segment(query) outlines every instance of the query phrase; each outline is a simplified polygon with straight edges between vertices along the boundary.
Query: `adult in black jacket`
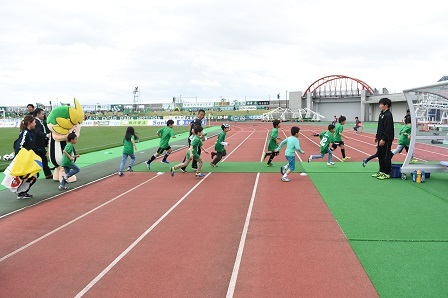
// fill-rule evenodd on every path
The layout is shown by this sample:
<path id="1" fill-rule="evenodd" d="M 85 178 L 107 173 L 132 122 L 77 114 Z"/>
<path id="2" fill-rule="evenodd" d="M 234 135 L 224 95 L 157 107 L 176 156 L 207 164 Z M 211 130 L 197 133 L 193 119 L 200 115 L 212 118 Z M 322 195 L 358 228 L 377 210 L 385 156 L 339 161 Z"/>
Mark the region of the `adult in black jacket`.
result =
<path id="1" fill-rule="evenodd" d="M 40 108 L 36 108 L 34 112 L 34 116 L 36 120 L 36 125 L 34 130 L 35 136 L 35 145 L 34 149 L 35 153 L 41 157 L 42 161 L 43 170 L 46 177 L 46 179 L 52 179 L 53 177 L 52 173 L 48 165 L 47 149 L 49 138 L 49 131 L 44 119 L 45 119 L 45 111 Z"/>
<path id="2" fill-rule="evenodd" d="M 205 116 L 205 110 L 201 109 L 198 112 L 198 117 L 193 120 L 190 124 L 190 134 L 188 140 L 188 144 L 189 148 L 191 144 L 191 139 L 190 139 L 193 133 L 193 130 L 195 126 L 199 126 L 202 127 L 202 121 Z M 195 160 L 193 160 L 192 164 L 192 168 L 197 169 L 197 161 Z M 182 168 L 180 169 L 184 172 L 186 172 L 186 168 Z M 201 154 L 201 150 L 199 147 L 198 151 L 199 155 Z M 185 156 L 183 161 L 184 163 L 185 161 Z"/>
<path id="3" fill-rule="evenodd" d="M 391 104 L 391 100 L 388 98 L 382 98 L 379 102 L 379 107 L 381 111 L 378 121 L 377 134 L 376 132 L 375 142 L 377 142 L 377 151 L 379 163 L 379 172 L 373 176 L 381 180 L 390 178 L 392 153 L 391 152 L 392 143 L 394 139 L 394 125 L 393 116 L 390 110 Z"/>
<path id="4" fill-rule="evenodd" d="M 20 148 L 24 148 L 28 150 L 34 150 L 35 146 L 35 139 L 34 130 L 36 123 L 35 118 L 30 115 L 26 115 L 22 121 L 21 121 L 19 137 L 14 145 L 15 155 L 19 152 Z M 28 192 L 39 176 L 39 172 L 32 177 L 22 178 L 21 183 L 17 189 L 17 199 L 29 199 L 33 197 L 32 195 L 28 193 Z"/>

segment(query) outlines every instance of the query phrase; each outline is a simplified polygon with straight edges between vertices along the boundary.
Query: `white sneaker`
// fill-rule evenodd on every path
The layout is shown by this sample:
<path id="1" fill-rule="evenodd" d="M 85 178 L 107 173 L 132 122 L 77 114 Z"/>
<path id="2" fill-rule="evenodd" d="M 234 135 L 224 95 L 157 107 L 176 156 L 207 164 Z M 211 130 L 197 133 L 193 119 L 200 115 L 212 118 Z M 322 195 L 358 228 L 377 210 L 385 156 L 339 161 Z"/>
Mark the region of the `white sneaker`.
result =
<path id="1" fill-rule="evenodd" d="M 291 180 L 291 179 L 287 177 L 283 177 L 280 179 L 284 182 L 290 182 Z"/>
<path id="2" fill-rule="evenodd" d="M 327 163 L 328 166 L 334 165 L 336 163 L 332 162 Z"/>
<path id="3" fill-rule="evenodd" d="M 308 159 L 308 163 L 312 161 L 312 156 L 310 155 Z"/>

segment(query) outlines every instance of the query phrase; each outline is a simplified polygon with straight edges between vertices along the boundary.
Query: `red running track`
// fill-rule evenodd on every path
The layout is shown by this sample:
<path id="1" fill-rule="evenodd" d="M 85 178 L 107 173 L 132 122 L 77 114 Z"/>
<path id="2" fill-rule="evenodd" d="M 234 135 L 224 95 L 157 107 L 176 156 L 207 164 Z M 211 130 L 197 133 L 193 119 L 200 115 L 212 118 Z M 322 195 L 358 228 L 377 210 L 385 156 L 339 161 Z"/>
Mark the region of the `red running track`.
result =
<path id="1" fill-rule="evenodd" d="M 3 237 L 0 246 L 0 290 L 9 297 L 122 296 L 166 296 L 170 297 L 191 296 L 221 297 L 227 295 L 241 297 L 303 296 L 378 296 L 333 217 L 309 178 L 296 175 L 292 183 L 281 183 L 278 174 L 234 173 L 211 173 L 201 181 L 192 175 L 178 172 L 174 178 L 167 174 L 157 176 L 153 173 L 130 173 L 124 177 L 114 176 L 67 193 L 57 198 L 0 219 L 0 232 Z M 266 128 L 243 126 L 234 128 L 229 136 L 229 161 L 257 161 L 265 143 Z M 314 143 L 300 140 L 305 150 L 311 150 Z M 249 151 L 255 151 L 250 155 L 245 154 Z"/>

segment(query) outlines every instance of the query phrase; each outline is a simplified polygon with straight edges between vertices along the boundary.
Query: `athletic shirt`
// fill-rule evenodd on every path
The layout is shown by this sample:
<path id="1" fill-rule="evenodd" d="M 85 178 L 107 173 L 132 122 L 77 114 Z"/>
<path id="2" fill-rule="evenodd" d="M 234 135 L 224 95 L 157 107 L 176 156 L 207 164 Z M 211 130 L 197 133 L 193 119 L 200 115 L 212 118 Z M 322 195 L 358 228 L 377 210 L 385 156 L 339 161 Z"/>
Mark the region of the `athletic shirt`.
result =
<path id="1" fill-rule="evenodd" d="M 160 135 L 160 140 L 159 147 L 165 149 L 169 147 L 169 139 L 175 135 L 173 130 L 171 127 L 167 126 L 158 130 L 157 133 L 158 134 Z"/>
<path id="2" fill-rule="evenodd" d="M 270 139 L 268 145 L 268 150 L 271 151 L 275 150 L 277 147 L 278 146 L 277 143 L 276 139 L 278 138 L 278 129 L 274 127 L 270 133 Z"/>
<path id="3" fill-rule="evenodd" d="M 286 144 L 287 146 L 285 152 L 285 156 L 295 156 L 295 151 L 299 151 L 299 152 L 303 153 L 305 152 L 301 149 L 299 141 L 295 136 L 290 136 L 282 141 L 279 145 L 277 149 L 279 150 Z"/>
<path id="4" fill-rule="evenodd" d="M 127 140 L 125 137 L 123 140 L 123 154 L 129 154 L 127 155 L 134 154 L 134 145 L 132 144 L 132 140 L 134 140 L 135 139 L 133 135 L 131 135 L 131 141 Z"/>
<path id="5" fill-rule="evenodd" d="M 13 148 L 15 149 L 15 154 L 17 154 L 19 152 L 20 148 L 24 148 L 29 150 L 34 149 L 35 145 L 35 136 L 33 132 L 25 128 L 25 129 L 20 132 L 18 140 L 18 144 L 17 148 Z"/>
<path id="6" fill-rule="evenodd" d="M 198 152 L 198 150 L 203 144 L 200 138 L 196 135 L 193 139 L 191 143 L 191 145 L 193 148 L 193 155 L 194 159 L 198 159 L 200 156 Z M 187 158 L 189 158 L 190 154 L 190 150 L 187 150 Z"/>
<path id="7" fill-rule="evenodd" d="M 190 123 L 190 135 L 189 133 L 190 137 L 193 133 L 191 131 L 195 126 L 201 126 L 202 128 L 202 120 L 198 119 L 200 118 L 196 118 Z"/>
<path id="8" fill-rule="evenodd" d="M 63 153 L 62 158 L 61 165 L 64 166 L 68 166 L 74 164 L 74 162 L 69 159 L 69 157 L 65 156 L 67 155 Z M 74 152 L 74 147 L 72 143 L 68 142 L 64 148 L 64 152 L 65 151 L 71 156 L 73 156 Z"/>
<path id="9" fill-rule="evenodd" d="M 224 150 L 224 145 L 221 144 L 221 142 L 224 142 L 226 137 L 226 133 L 223 129 L 218 136 L 217 140 L 215 144 L 215 150 L 218 152 L 223 152 Z"/>
<path id="10" fill-rule="evenodd" d="M 344 132 L 343 131 L 343 125 L 339 123 L 336 123 L 335 127 L 334 138 L 334 142 L 338 142 L 342 141 L 342 137 L 340 136 L 340 133 Z"/>
<path id="11" fill-rule="evenodd" d="M 320 153 L 327 153 L 328 151 L 329 144 L 333 141 L 333 133 L 327 130 L 320 133 L 319 138 L 320 136 Z"/>
<path id="12" fill-rule="evenodd" d="M 411 133 L 411 125 L 404 125 L 401 129 L 399 134 L 398 145 L 409 146 L 410 144 L 410 140 L 408 137 Z"/>

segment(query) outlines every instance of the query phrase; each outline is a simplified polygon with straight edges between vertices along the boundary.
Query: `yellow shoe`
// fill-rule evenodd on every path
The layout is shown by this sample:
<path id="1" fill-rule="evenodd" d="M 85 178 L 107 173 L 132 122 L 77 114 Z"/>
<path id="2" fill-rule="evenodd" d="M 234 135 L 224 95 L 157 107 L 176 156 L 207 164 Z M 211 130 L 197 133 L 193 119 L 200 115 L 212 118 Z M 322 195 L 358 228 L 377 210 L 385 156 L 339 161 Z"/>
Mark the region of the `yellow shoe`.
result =
<path id="1" fill-rule="evenodd" d="M 352 157 L 346 157 L 341 160 L 345 161 L 348 160 Z"/>

